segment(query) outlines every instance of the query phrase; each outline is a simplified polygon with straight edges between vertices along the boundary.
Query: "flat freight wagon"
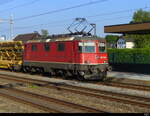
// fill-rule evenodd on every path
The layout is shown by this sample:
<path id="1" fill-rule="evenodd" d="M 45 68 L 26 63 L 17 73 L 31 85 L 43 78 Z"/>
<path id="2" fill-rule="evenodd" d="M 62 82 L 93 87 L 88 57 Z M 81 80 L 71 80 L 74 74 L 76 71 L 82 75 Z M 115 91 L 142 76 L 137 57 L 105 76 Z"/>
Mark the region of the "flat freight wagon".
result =
<path id="1" fill-rule="evenodd" d="M 22 66 L 22 62 L 23 56 L 24 46 L 22 42 L 20 41 L 16 42 L 12 41 L 13 42 L 0 42 L 0 68 L 14 70 L 20 70 L 20 69 Z"/>

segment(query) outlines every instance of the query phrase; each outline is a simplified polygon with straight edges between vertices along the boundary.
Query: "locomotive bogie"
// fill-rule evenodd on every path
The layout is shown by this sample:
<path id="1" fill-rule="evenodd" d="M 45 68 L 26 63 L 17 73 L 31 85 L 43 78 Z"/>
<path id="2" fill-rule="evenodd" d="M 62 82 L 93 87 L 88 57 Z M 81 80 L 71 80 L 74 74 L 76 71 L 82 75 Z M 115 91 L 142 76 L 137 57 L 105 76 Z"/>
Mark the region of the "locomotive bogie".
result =
<path id="1" fill-rule="evenodd" d="M 36 73 L 34 72 L 41 73 L 45 72 L 50 74 L 51 75 L 58 75 L 63 77 L 67 76 L 65 77 L 70 77 L 74 76 L 78 78 L 78 79 L 80 78 L 88 80 L 92 79 L 92 80 L 96 79 L 100 79 L 100 80 L 106 77 L 107 73 L 106 73 L 108 70 L 108 65 L 104 64 L 96 65 L 89 65 L 73 64 L 63 64 L 59 63 L 61 64 L 55 63 L 47 63 L 31 62 L 25 62 L 24 64 L 24 68 L 26 71 L 27 72 L 31 72 Z"/>

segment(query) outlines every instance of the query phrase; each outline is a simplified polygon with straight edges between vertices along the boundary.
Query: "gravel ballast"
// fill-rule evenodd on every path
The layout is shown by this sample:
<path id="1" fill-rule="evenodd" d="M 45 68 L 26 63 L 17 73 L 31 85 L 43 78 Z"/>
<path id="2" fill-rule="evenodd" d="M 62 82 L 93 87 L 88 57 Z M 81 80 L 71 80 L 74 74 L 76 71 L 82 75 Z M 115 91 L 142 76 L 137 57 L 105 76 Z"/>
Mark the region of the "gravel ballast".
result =
<path id="1" fill-rule="evenodd" d="M 139 113 L 150 112 L 150 110 L 149 109 L 145 109 L 134 106 L 134 107 L 130 105 L 126 104 L 118 103 L 106 100 L 89 97 L 81 95 L 73 94 L 74 93 L 65 92 L 58 90 L 50 89 L 48 90 L 43 88 L 37 87 L 33 88 L 32 86 L 29 86 L 25 87 L 18 87 L 21 89 L 28 91 L 34 92 L 42 95 L 46 95 L 49 96 L 63 100 L 66 100 L 75 103 L 80 104 L 84 104 L 85 106 L 89 106 L 95 108 L 102 109 L 100 110 L 116 113 Z M 52 78 L 40 76 L 34 75 L 25 74 L 21 73 L 17 73 L 5 71 L 0 71 L 0 74 L 6 74 L 11 76 L 15 76 L 19 78 L 23 77 L 24 78 L 29 78 L 51 82 L 62 84 L 74 85 L 77 86 L 89 88 L 101 90 L 118 93 L 127 94 L 136 96 L 140 96 L 148 98 L 150 98 L 150 90 L 149 92 L 145 91 L 141 91 L 128 89 L 122 88 L 112 87 L 100 85 L 98 85 L 90 83 L 84 83 L 71 80 L 67 80 Z M 31 107 L 30 109 L 26 111 L 26 109 L 24 110 L 22 110 L 20 108 L 19 112 L 20 114 L 20 111 L 27 112 L 32 112 Z M 38 110 L 34 110 L 34 112 L 38 112 Z M 8 105 L 8 109 L 9 108 L 9 104 L 5 103 Z M 4 83 L 4 81 L 0 83 L 0 84 Z M 10 111 L 13 112 L 14 112 L 14 110 Z M 148 82 L 150 81 L 145 81 Z M 17 104 L 16 107 L 18 106 Z M 8 110 L 9 113 L 9 109 Z M 40 110 L 39 112 L 41 112 Z M 129 79 L 128 80 L 129 82 Z M 23 107 L 24 109 L 24 106 Z"/>

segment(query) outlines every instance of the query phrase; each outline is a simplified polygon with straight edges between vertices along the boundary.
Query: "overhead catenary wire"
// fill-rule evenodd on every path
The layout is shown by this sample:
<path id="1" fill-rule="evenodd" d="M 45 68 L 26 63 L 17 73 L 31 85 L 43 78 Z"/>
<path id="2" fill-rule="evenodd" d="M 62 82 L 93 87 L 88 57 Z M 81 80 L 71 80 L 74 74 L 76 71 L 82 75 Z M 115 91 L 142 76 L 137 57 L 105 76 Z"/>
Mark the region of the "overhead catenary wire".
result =
<path id="1" fill-rule="evenodd" d="M 112 20 L 116 19 L 117 20 L 124 18 L 124 19 L 128 18 L 132 18 L 132 16 L 130 15 L 125 15 L 127 16 L 122 16 L 113 18 L 109 18 L 97 20 L 93 20 L 96 22 L 102 22 Z"/>
<path id="2" fill-rule="evenodd" d="M 133 17 L 130 15 L 126 16 L 128 15 L 124 16 L 120 17 L 122 16 L 119 17 L 109 18 L 97 20 L 94 21 L 100 22 L 112 20 L 116 19 L 117 20 L 124 18 L 125 19 L 126 18 Z M 15 27 L 16 31 L 17 30 L 27 29 L 39 26 L 44 25 L 48 26 L 49 25 L 54 23 L 50 23 L 48 24 L 47 22 L 46 24 L 42 24 L 38 25 L 40 24 L 36 25 L 29 26 L 23 27 Z M 54 28 L 57 27 L 61 27 L 63 25 L 54 25 L 53 29 Z M 4 30 L 3 30 L 0 32 L 4 31 L 8 31 L 10 29 L 6 29 Z"/>
<path id="3" fill-rule="evenodd" d="M 69 7 L 60 9 L 47 12 L 46 12 L 39 14 L 29 16 L 13 19 L 17 21 L 24 20 L 37 17 L 41 16 L 55 13 L 60 12 L 61 12 L 73 9 L 86 6 L 99 3 L 102 2 L 109 1 L 107 0 L 99 0 L 90 2 L 82 4 L 81 4 L 74 6 Z M 139 9 L 136 9 L 138 8 L 134 9 L 131 9 L 118 11 L 107 13 L 97 14 L 95 15 L 85 16 L 89 18 L 101 16 L 110 15 L 117 14 L 125 12 L 131 12 Z M 142 8 L 140 9 L 146 9 L 150 8 L 149 6 L 147 6 Z"/>
<path id="4" fill-rule="evenodd" d="M 45 15 L 52 14 L 65 11 L 78 8 L 87 6 L 92 5 L 103 2 L 107 1 L 109 0 L 95 0 L 97 1 L 93 1 L 81 4 L 73 6 L 60 9 L 55 10 L 42 13 L 29 16 L 19 18 L 15 19 L 13 19 L 17 21 L 24 20 L 37 17 Z"/>
<path id="5" fill-rule="evenodd" d="M 134 10 L 138 10 L 136 7 L 136 9 L 132 9 L 117 11 L 109 13 L 96 14 L 96 15 L 85 16 L 85 17 L 90 18 L 99 17 L 100 16 L 111 15 L 125 12 L 130 12 Z M 94 4 L 99 2 L 103 2 L 107 0 L 100 0 L 102 1 L 97 0 L 99 1 L 95 1 L 83 4 L 78 5 L 73 7 L 68 7 L 71 8 L 80 7 L 85 6 L 89 4 Z M 150 8 L 150 7 L 144 7 L 140 9 L 145 9 Z M 30 2 L 33 3 L 39 0 L 34 0 Z M 48 24 L 46 23 L 44 24 L 40 24 L 38 25 L 43 25 Z M 60 10 L 56 10 L 56 12 L 58 11 Z M 45 14 L 40 14 L 43 15 Z M 67 10 L 66 8 L 65 10 Z M 25 4 L 24 3 L 24 5 L 25 5 Z M 62 9 L 61 8 L 61 10 L 62 10 Z M 50 13 L 50 12 L 49 11 L 49 13 Z M 28 18 L 29 18 L 29 17 L 28 16 Z M 73 18 L 72 17 L 72 19 L 73 19 Z M 19 19 L 18 18 L 18 20 L 19 20 Z M 21 20 L 21 19 L 20 18 L 20 20 Z M 33 26 L 34 26 L 34 25 L 33 24 Z"/>
<path id="6" fill-rule="evenodd" d="M 111 15 L 123 13 L 127 12 L 131 12 L 139 9 L 145 9 L 150 8 L 150 7 L 147 6 L 147 7 L 140 8 L 130 9 L 125 10 L 115 11 L 107 13 L 95 14 L 97 15 L 84 16 L 87 18 L 93 18 L 102 16 Z M 37 26 L 41 26 L 48 25 L 61 22 L 64 22 L 64 20 L 59 20 L 61 21 L 55 21 L 47 23 L 40 24 L 27 26 L 17 27 L 14 28 L 16 29 L 23 29 L 32 28 Z M 85 6 L 88 6 L 86 5 L 87 3 L 83 4 L 79 4 L 82 6 L 77 5 L 72 8 L 71 7 L 67 7 L 71 9 L 69 9 L 67 10 L 73 9 L 76 7 L 77 8 Z M 101 21 L 102 23 L 102 21 L 115 19 L 115 18 L 109 18 L 111 19 L 107 18 L 109 19 L 96 20 L 96 22 L 97 22 Z M 91 3 L 96 4 L 97 1 L 93 1 L 95 2 L 89 2 L 91 6 Z M 21 20 L 21 18 L 18 18 L 18 20 L 15 19 L 15 21 L 17 21 Z M 59 9 L 54 11 L 58 12 L 60 12 L 58 11 L 63 9 Z M 102 2 L 106 1 L 108 0 L 101 0 L 101 3 Z M 122 19 L 121 18 L 121 17 L 117 17 L 116 19 Z M 47 15 L 45 14 L 41 14 L 40 16 Z M 50 13 L 50 15 L 52 11 L 51 11 L 48 13 L 47 11 L 48 15 Z M 69 20 L 67 21 L 74 19 L 72 18 L 66 20 Z M 64 10 L 66 11 L 67 9 L 65 8 Z M 29 16 L 27 19 L 30 18 Z M 100 0 L 97 0 L 99 1 L 100 1 Z M 59 11 L 61 12 L 63 11 Z"/>
<path id="7" fill-rule="evenodd" d="M 64 23 L 66 21 L 70 21 L 74 19 L 72 18 L 68 19 L 67 19 L 56 21 L 45 23 L 33 25 L 27 26 L 17 27 L 18 29 L 21 28 L 19 29 L 24 28 L 30 28 L 38 26 L 48 25 L 52 24 L 53 25 L 60 23 Z"/>
<path id="8" fill-rule="evenodd" d="M 0 10 L 0 13 L 4 13 L 17 8 L 23 7 L 34 4 L 35 3 L 41 1 L 39 0 L 32 0 L 32 1 L 24 3 L 24 4 L 17 5 L 13 7 L 2 10 Z"/>
<path id="9" fill-rule="evenodd" d="M 0 0 L 0 5 L 4 5 L 14 1 L 16 0 Z"/>
<path id="10" fill-rule="evenodd" d="M 140 9 L 146 9 L 150 8 L 150 6 L 146 6 L 148 7 L 137 8 L 124 10 L 116 11 L 108 13 L 104 13 L 93 15 L 86 16 L 84 17 L 92 18 L 102 16 L 111 15 L 123 13 L 127 12 L 131 12 L 136 11 Z"/>
<path id="11" fill-rule="evenodd" d="M 150 7 L 144 7 L 140 8 L 130 9 L 124 10 L 116 11 L 108 13 L 96 14 L 97 15 L 83 16 L 87 18 L 93 18 L 98 17 L 102 16 L 100 17 L 107 15 L 111 15 L 118 14 L 126 12 L 130 12 L 135 11 L 139 9 L 146 9 L 150 8 Z M 66 21 L 69 21 L 75 19 L 73 18 L 68 18 L 68 19 L 56 21 L 51 21 L 53 22 L 39 24 L 27 26 L 17 27 L 21 29 L 22 28 L 31 28 L 37 26 L 50 25 L 51 24 L 60 23 L 64 22 L 63 23 Z M 94 22 L 109 20 L 114 19 L 112 18 L 109 18 L 105 19 L 101 19 L 97 21 L 97 20 Z"/>

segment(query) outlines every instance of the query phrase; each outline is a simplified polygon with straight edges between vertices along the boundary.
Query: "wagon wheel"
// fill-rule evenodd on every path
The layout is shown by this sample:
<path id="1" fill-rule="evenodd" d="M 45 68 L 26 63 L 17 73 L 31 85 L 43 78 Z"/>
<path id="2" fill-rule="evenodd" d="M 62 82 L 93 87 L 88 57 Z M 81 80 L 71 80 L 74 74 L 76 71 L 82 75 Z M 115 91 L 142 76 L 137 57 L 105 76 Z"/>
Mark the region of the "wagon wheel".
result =
<path id="1" fill-rule="evenodd" d="M 22 66 L 20 65 L 13 65 L 13 70 L 16 72 L 20 72 L 22 70 Z"/>
<path id="2" fill-rule="evenodd" d="M 11 65 L 8 66 L 10 71 L 13 72 L 14 72 L 14 67 Z"/>

